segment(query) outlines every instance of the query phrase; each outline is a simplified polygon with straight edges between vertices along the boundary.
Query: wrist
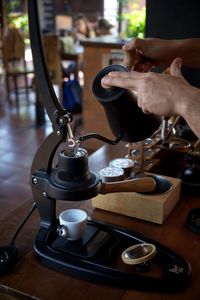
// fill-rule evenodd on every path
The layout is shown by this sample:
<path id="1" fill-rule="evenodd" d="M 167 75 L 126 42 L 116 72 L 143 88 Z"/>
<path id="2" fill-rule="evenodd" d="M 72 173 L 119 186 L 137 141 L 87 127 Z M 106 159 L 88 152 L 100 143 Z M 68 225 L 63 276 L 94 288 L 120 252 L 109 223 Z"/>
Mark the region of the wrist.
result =
<path id="1" fill-rule="evenodd" d="M 189 85 L 190 90 L 188 94 L 187 91 L 180 104 L 180 107 L 178 103 L 177 104 L 177 108 L 178 114 L 179 114 L 186 120 L 191 116 L 194 114 L 196 114 L 200 109 L 199 105 L 200 97 L 200 89 Z"/>

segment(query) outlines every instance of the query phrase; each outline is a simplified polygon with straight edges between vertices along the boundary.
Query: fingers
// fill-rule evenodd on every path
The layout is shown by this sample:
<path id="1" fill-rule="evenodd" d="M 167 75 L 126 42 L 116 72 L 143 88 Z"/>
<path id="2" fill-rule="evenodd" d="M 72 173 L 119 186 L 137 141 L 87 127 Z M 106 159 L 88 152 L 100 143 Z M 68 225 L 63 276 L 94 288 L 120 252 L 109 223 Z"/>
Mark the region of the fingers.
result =
<path id="1" fill-rule="evenodd" d="M 126 89 L 131 89 L 133 88 L 133 84 L 132 79 L 121 76 L 121 74 L 119 74 L 117 78 L 117 74 L 115 74 L 116 76 L 112 76 L 111 72 L 110 74 L 105 76 L 101 81 L 101 85 L 105 88 L 109 88 L 114 86 L 119 87 Z M 113 72 L 116 73 L 118 72 Z"/>
<path id="2" fill-rule="evenodd" d="M 111 88 L 113 86 L 111 82 L 108 77 L 108 75 L 104 76 L 101 80 L 101 86 L 106 89 L 109 88 Z"/>
<path id="3" fill-rule="evenodd" d="M 144 114 L 151 114 L 151 112 L 149 112 L 149 110 L 143 106 L 143 104 L 138 100 L 137 99 L 137 104 L 139 108 L 143 111 Z"/>
<path id="4" fill-rule="evenodd" d="M 181 72 L 181 68 L 182 60 L 181 58 L 177 58 L 175 59 L 174 59 L 170 66 L 170 75 L 176 76 L 179 77 L 183 77 Z"/>
<path id="5" fill-rule="evenodd" d="M 139 87 L 139 81 L 147 74 L 135 72 L 133 71 L 131 72 L 111 72 L 103 78 L 102 77 L 101 84 L 102 86 L 106 88 L 114 86 L 123 88 L 137 91 Z"/>
<path id="6" fill-rule="evenodd" d="M 126 44 L 122 47 L 125 51 L 125 55 L 123 63 L 128 69 L 130 71 L 135 70 L 133 71 L 143 72 L 147 72 L 154 67 L 155 67 L 155 62 L 145 56 L 141 48 L 140 47 L 144 42 L 144 40 L 136 38 L 135 38 Z"/>
<path id="7" fill-rule="evenodd" d="M 141 56 L 140 52 L 136 50 L 130 51 L 126 51 L 125 53 L 124 62 L 123 60 L 123 65 L 126 66 L 129 71 L 131 71 L 134 66 L 141 61 Z"/>
<path id="8" fill-rule="evenodd" d="M 140 62 L 136 63 L 132 69 L 133 70 L 139 72 L 149 72 L 154 66 L 155 68 L 155 64 L 148 60 L 144 59 Z"/>
<path id="9" fill-rule="evenodd" d="M 142 52 L 139 48 L 138 46 L 140 39 L 136 38 L 133 38 L 132 40 L 125 44 L 122 48 L 125 52 L 125 56 L 124 58 L 123 65 L 125 65 L 129 71 L 135 70 L 134 69 L 134 68 L 137 64 L 139 66 L 142 61 L 143 61 L 143 57 L 144 57 Z M 143 66 L 138 67 L 138 70 L 136 71 L 144 70 L 145 66 L 141 65 Z"/>
<path id="10" fill-rule="evenodd" d="M 138 47 L 139 49 L 140 39 L 138 38 L 133 38 L 133 39 L 124 45 L 123 45 L 122 49 L 126 51 L 132 51 L 137 49 Z"/>

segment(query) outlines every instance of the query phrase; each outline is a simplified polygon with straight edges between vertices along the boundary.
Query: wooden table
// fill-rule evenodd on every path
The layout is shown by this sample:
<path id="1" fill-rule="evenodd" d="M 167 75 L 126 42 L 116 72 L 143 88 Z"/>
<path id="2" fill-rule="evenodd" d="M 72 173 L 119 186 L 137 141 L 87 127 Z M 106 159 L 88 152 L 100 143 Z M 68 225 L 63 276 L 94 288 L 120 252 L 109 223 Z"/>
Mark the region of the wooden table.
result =
<path id="1" fill-rule="evenodd" d="M 190 262 L 192 269 L 192 276 L 190 286 L 182 291 L 170 294 L 161 294 L 130 290 L 126 290 L 115 287 L 110 287 L 88 282 L 71 277 L 47 268 L 40 264 L 32 252 L 32 243 L 39 227 L 39 217 L 37 211 L 35 212 L 21 232 L 16 242 L 20 252 L 20 259 L 12 273 L 0 277 L 0 291 L 13 295 L 19 299 L 44 299 L 48 300 L 63 299 L 77 300 L 81 299 L 94 300 L 100 300 L 104 299 L 115 300 L 131 300 L 135 299 L 146 300 L 189 300 L 200 300 L 200 236 L 187 229 L 185 222 L 188 213 L 190 209 L 200 206 L 200 200 L 198 196 L 192 195 L 188 196 L 182 195 L 178 204 L 162 226 L 117 214 L 92 208 L 90 200 L 75 203 L 62 201 L 58 203 L 58 210 L 62 210 L 74 206 L 79 206 L 88 212 L 89 215 L 97 219 L 116 224 L 141 233 L 148 237 L 158 241 L 177 252 Z M 9 243 L 12 236 L 21 219 L 25 216 L 31 205 L 31 200 L 28 200 L 20 207 L 16 209 L 13 206 L 13 212 L 5 216 L 4 220 L 0 225 L 0 241 L 1 245 Z M 91 155 L 89 163 L 92 170 L 97 170 L 102 167 L 106 166 L 109 160 L 124 155 L 125 150 L 122 144 L 118 146 L 104 146 Z"/>

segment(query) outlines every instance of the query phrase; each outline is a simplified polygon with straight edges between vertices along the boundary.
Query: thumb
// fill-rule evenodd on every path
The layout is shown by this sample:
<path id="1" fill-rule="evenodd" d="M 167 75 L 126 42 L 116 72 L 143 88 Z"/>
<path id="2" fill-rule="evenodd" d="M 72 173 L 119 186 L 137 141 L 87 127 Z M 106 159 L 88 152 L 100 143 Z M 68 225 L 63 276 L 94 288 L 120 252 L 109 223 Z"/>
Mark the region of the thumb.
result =
<path id="1" fill-rule="evenodd" d="M 179 77 L 183 77 L 181 72 L 181 68 L 182 60 L 181 58 L 175 58 L 171 64 L 170 67 L 170 75 L 176 76 Z"/>

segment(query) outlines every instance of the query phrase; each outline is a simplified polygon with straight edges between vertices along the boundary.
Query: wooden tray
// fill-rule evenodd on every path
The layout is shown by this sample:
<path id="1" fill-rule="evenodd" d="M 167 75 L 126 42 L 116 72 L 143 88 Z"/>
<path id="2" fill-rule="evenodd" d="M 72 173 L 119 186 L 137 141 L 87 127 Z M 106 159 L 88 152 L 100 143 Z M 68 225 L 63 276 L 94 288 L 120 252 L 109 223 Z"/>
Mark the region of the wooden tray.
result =
<path id="1" fill-rule="evenodd" d="M 105 195 L 99 195 L 92 199 L 92 203 L 93 207 L 113 212 L 132 217 L 148 221 L 159 224 L 163 224 L 166 219 L 177 203 L 179 201 L 180 197 L 181 180 L 172 177 L 162 176 L 166 179 L 171 183 L 172 187 L 169 191 L 159 194 L 150 194 L 128 193 L 113 193 Z"/>

